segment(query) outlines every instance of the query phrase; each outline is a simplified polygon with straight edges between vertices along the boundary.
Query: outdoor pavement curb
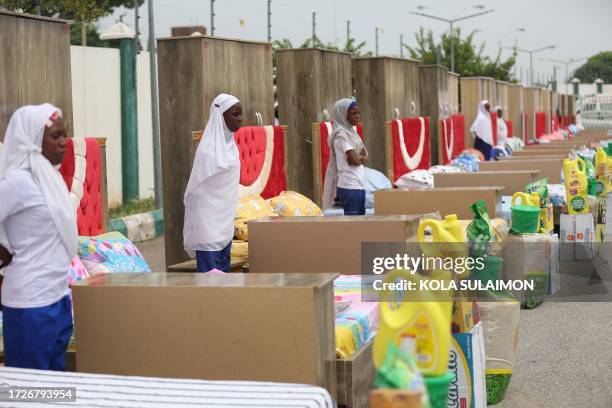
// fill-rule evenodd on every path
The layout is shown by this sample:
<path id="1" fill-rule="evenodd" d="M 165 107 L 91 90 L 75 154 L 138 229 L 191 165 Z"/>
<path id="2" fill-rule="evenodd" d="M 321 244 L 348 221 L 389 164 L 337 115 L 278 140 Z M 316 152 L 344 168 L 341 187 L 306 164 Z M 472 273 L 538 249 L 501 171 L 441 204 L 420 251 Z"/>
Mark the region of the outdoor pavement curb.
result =
<path id="1" fill-rule="evenodd" d="M 141 242 L 162 236 L 164 232 L 163 209 L 159 209 L 148 212 L 136 214 L 109 220 L 109 230 L 120 232 L 133 242 Z"/>

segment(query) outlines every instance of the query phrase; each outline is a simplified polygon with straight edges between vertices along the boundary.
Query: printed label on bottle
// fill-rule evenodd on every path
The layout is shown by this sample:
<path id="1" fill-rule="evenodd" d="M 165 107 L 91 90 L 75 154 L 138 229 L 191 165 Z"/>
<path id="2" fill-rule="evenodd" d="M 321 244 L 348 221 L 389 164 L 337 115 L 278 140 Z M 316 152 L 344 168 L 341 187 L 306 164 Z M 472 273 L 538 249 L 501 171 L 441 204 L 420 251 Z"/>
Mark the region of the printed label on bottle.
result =
<path id="1" fill-rule="evenodd" d="M 422 312 L 418 312 L 410 323 L 401 331 L 396 343 L 402 350 L 415 356 L 419 368 L 426 372 L 435 369 L 437 360 L 436 351 L 435 327 L 426 314 Z"/>

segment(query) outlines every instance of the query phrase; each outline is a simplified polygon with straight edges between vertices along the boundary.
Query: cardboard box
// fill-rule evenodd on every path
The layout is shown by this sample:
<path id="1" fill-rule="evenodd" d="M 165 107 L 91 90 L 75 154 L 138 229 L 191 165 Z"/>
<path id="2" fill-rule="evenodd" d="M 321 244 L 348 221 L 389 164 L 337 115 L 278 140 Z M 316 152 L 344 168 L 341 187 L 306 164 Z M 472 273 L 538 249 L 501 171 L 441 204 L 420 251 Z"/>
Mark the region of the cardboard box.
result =
<path id="1" fill-rule="evenodd" d="M 453 312 L 451 324 L 452 332 L 455 333 L 464 333 L 469 332 L 480 320 L 477 302 L 467 301 L 453 301 Z"/>
<path id="2" fill-rule="evenodd" d="M 560 288 L 559 260 L 559 234 L 552 234 L 551 245 L 551 257 L 549 277 L 548 285 L 548 289 L 547 293 L 550 295 L 554 295 Z"/>
<path id="3" fill-rule="evenodd" d="M 539 179 L 540 170 L 522 170 L 518 171 L 481 171 L 473 173 L 438 173 L 434 175 L 434 187 L 482 186 L 499 185 L 504 187 L 502 193 L 504 195 L 512 195 L 517 192 L 521 192 L 525 190 L 526 185 Z"/>
<path id="4" fill-rule="evenodd" d="M 534 157 L 546 155 L 563 155 L 567 156 L 570 149 L 566 149 L 560 148 L 562 149 L 549 149 L 544 151 L 540 150 L 525 150 L 513 152 L 513 155 L 510 157 Z"/>
<path id="5" fill-rule="evenodd" d="M 251 273 L 264 272 L 295 272 L 308 273 L 329 272 L 352 275 L 361 274 L 361 264 L 362 242 L 404 242 L 415 239 L 421 215 L 401 215 L 399 216 L 381 216 L 293 217 L 272 217 L 259 219 L 249 222 L 249 261 Z"/>
<path id="6" fill-rule="evenodd" d="M 429 189 L 405 189 L 379 190 L 374 193 L 375 213 L 383 215 L 402 214 L 418 214 L 429 213 L 437 211 L 443 216 L 456 213 L 459 219 L 473 219 L 473 214 L 469 206 L 479 200 L 484 200 L 487 204 L 488 213 L 491 218 L 495 218 L 498 210 L 501 210 L 501 199 L 503 186 L 489 186 L 487 187 L 445 187 Z"/>
<path id="7" fill-rule="evenodd" d="M 595 226 L 593 216 L 592 214 L 581 214 L 579 215 L 575 215 L 575 260 L 592 260 L 595 256 Z"/>
<path id="8" fill-rule="evenodd" d="M 565 154 L 557 154 L 559 153 L 551 154 L 544 153 L 540 155 L 518 156 L 503 156 L 499 158 L 499 161 L 516 161 L 537 160 L 558 160 L 556 159 L 562 160 L 568 156 Z"/>
<path id="9" fill-rule="evenodd" d="M 450 385 L 449 390 L 448 407 L 477 408 L 486 408 L 487 404 L 486 397 L 485 366 L 485 356 L 484 341 L 482 323 L 478 323 L 467 333 L 455 333 L 452 338 L 450 355 L 449 368 L 455 375 L 455 379 Z"/>
<path id="10" fill-rule="evenodd" d="M 560 260 L 564 261 L 581 260 L 592 260 L 595 255 L 595 228 L 593 214 L 579 214 L 575 215 L 561 214 L 560 221 Z"/>
<path id="11" fill-rule="evenodd" d="M 543 159 L 539 158 L 535 159 L 529 158 L 524 160 L 509 160 L 495 161 L 481 162 L 479 166 L 480 171 L 505 171 L 528 170 L 540 170 L 539 178 L 548 178 L 548 183 L 553 184 L 561 184 L 561 172 L 563 159 L 559 158 L 549 158 Z"/>
<path id="12" fill-rule="evenodd" d="M 605 223 L 605 235 L 609 235 L 612 234 L 612 217 L 607 217 L 606 215 L 604 225 Z M 605 203 L 606 209 L 608 208 L 612 208 L 612 194 L 609 194 L 605 199 Z"/>
<path id="13" fill-rule="evenodd" d="M 115 274 L 97 275 L 74 285 L 73 291 L 77 356 L 77 371 L 82 372 L 192 379 L 268 381 L 310 384 L 325 387 L 335 398 L 336 390 L 333 285 L 334 274 L 236 274 L 212 275 L 185 273 L 150 273 L 146 274 Z"/>

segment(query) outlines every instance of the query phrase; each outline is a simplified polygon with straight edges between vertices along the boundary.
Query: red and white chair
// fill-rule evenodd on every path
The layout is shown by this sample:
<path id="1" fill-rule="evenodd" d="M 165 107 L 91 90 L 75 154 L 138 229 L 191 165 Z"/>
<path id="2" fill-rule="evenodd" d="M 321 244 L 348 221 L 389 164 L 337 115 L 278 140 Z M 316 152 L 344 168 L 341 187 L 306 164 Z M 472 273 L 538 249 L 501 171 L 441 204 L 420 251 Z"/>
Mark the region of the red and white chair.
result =
<path id="1" fill-rule="evenodd" d="M 282 126 L 270 126 L 245 126 L 235 133 L 234 137 L 239 151 L 241 164 L 239 194 L 240 198 L 251 195 L 259 195 L 266 199 L 274 197 L 287 189 L 285 165 L 285 134 L 286 128 Z M 203 131 L 192 132 L 195 148 L 202 137 Z"/>
<path id="2" fill-rule="evenodd" d="M 386 151 L 386 174 L 388 178 L 394 182 L 406 173 L 419 169 L 427 170 L 431 165 L 430 136 L 429 117 L 418 117 L 416 118 L 409 118 L 397 119 L 387 122 L 386 131 L 387 132 L 385 145 Z"/>

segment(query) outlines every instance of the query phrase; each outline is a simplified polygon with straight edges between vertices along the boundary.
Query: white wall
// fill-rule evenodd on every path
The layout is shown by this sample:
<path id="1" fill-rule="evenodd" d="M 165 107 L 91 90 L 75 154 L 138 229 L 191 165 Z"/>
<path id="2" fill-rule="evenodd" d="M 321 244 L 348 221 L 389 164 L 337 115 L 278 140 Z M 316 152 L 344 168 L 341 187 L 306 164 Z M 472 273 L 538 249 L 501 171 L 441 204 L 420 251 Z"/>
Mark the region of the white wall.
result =
<path id="1" fill-rule="evenodd" d="M 594 84 L 579 84 L 579 95 L 582 96 L 594 95 L 597 91 L 596 85 Z M 603 87 L 603 94 L 612 94 L 612 84 L 604 84 Z M 573 93 L 573 84 L 570 84 L 570 90 L 569 88 L 570 93 Z"/>
<path id="2" fill-rule="evenodd" d="M 122 205 L 121 138 L 120 58 L 118 49 L 91 47 L 71 46 L 72 89 L 75 137 L 107 137 L 107 174 L 109 207 Z M 140 52 L 137 61 L 138 123 L 139 151 L 139 185 L 141 198 L 153 196 L 154 188 L 150 81 L 148 52 Z"/>

